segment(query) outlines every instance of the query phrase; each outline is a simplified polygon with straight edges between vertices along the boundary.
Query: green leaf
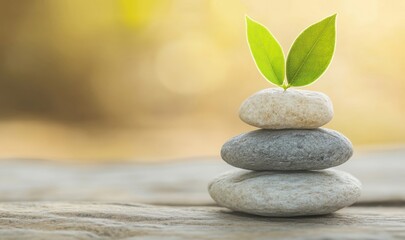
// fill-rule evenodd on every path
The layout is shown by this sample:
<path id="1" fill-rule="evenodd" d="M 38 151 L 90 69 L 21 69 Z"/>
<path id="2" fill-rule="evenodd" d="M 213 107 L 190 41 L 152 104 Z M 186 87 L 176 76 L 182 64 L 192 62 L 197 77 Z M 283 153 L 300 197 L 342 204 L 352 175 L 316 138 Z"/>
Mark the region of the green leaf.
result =
<path id="1" fill-rule="evenodd" d="M 287 80 L 288 84 L 287 87 L 292 86 L 302 86 L 310 84 L 319 78 L 327 68 L 331 61 L 335 47 L 335 39 L 336 33 L 335 24 L 336 14 L 335 14 L 305 29 L 298 37 L 293 44 L 289 52 L 287 59 L 287 66 L 286 70 L 287 74 Z"/>
<path id="2" fill-rule="evenodd" d="M 247 37 L 250 49 L 253 57 L 255 61 L 257 67 L 264 77 L 269 81 L 281 87 L 283 84 L 285 72 L 285 62 L 284 55 L 282 49 L 280 45 L 271 33 L 264 26 L 257 22 L 246 16 L 247 30 Z"/>

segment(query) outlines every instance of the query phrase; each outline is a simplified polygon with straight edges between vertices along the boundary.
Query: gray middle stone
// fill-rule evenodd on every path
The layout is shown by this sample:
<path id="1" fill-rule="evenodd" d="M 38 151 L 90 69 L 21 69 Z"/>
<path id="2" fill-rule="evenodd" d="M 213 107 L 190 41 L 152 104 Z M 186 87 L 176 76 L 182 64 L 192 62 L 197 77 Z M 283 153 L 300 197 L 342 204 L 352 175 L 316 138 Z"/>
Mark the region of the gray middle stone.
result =
<path id="1" fill-rule="evenodd" d="M 244 169 L 253 170 L 317 170 L 324 169 L 340 165 L 348 160 L 352 155 L 353 151 L 351 142 L 343 135 L 336 131 L 322 128 L 308 130 L 304 129 L 274 130 L 266 130 L 262 129 L 242 134 L 231 139 L 224 144 L 221 150 L 221 155 L 224 161 L 233 166 Z"/>

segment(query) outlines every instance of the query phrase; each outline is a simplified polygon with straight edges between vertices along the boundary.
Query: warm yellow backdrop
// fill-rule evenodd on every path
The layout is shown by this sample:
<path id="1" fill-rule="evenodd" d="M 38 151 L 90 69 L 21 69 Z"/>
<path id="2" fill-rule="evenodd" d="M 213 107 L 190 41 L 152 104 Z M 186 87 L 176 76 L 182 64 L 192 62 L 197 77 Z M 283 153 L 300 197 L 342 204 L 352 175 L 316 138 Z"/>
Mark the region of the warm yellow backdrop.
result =
<path id="1" fill-rule="evenodd" d="M 266 25 L 278 39 L 286 54 L 294 39 L 306 26 L 337 12 L 337 49 L 330 67 L 320 80 L 306 89 L 322 91 L 331 97 L 335 108 L 335 117 L 327 127 L 334 128 L 348 136 L 356 146 L 403 144 L 405 140 L 405 62 L 404 58 L 405 26 L 405 0 L 341 0 L 337 1 L 309 0 L 268 1 L 264 0 L 170 0 L 120 0 L 100 1 L 64 0 L 48 1 L 0 1 L 0 157 L 30 157 L 80 160 L 133 159 L 140 160 L 213 155 L 217 155 L 223 142 L 233 135 L 253 129 L 239 121 L 237 114 L 240 103 L 247 97 L 258 90 L 272 86 L 261 77 L 251 58 L 245 37 L 244 14 L 248 15 Z"/>

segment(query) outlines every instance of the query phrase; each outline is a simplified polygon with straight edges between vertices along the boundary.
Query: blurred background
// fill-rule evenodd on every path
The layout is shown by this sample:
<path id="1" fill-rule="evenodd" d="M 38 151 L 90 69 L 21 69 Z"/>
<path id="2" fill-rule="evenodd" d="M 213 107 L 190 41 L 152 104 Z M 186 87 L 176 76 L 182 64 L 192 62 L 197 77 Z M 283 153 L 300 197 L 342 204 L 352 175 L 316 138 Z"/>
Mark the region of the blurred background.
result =
<path id="1" fill-rule="evenodd" d="M 320 80 L 306 89 L 322 91 L 332 98 L 336 116 L 326 127 L 333 128 L 348 136 L 357 148 L 404 146 L 405 140 L 405 62 L 403 45 L 405 41 L 405 0 L 342 0 L 338 1 L 308 0 L 269 1 L 265 0 L 65 0 L 30 0 L 24 1 L 0 0 L 0 158 L 41 158 L 72 161 L 102 161 L 124 159 L 140 161 L 168 160 L 178 158 L 219 155 L 220 147 L 228 138 L 253 128 L 241 122 L 238 117 L 238 108 L 243 100 L 260 89 L 273 87 L 262 78 L 255 66 L 246 43 L 244 15 L 248 15 L 267 26 L 281 43 L 286 54 L 293 41 L 304 28 L 332 14 L 337 12 L 337 49 L 330 67 Z"/>

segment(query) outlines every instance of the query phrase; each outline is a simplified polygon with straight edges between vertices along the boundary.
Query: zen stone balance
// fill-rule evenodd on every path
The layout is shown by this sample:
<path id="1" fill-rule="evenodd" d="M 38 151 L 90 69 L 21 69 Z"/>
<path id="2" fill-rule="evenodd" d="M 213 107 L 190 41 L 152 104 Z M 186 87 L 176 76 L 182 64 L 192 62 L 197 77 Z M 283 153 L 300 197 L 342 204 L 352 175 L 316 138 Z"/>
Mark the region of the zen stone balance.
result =
<path id="1" fill-rule="evenodd" d="M 335 48 L 336 30 L 335 26 L 336 14 L 312 25 L 303 31 L 294 42 L 285 61 L 283 50 L 273 35 L 264 26 L 246 16 L 247 36 L 250 49 L 258 69 L 268 81 L 280 87 L 265 89 L 254 94 L 245 100 L 240 107 L 239 116 L 243 122 L 261 129 L 239 135 L 227 141 L 221 149 L 221 156 L 224 161 L 233 166 L 240 169 L 222 174 L 212 181 L 208 187 L 209 193 L 218 205 L 237 211 L 264 216 L 285 217 L 328 214 L 355 203 L 361 194 L 361 183 L 348 173 L 331 169 L 346 162 L 353 154 L 352 144 L 344 135 L 331 129 L 320 128 L 333 119 L 333 106 L 329 97 L 321 92 L 289 89 L 292 87 L 300 87 L 313 83 L 323 74 L 331 61 Z"/>
<path id="2" fill-rule="evenodd" d="M 343 135 L 336 131 L 320 127 L 332 119 L 333 111 L 331 101 L 325 94 L 313 91 L 273 89 L 266 89 L 255 94 L 247 99 L 240 108 L 240 114 L 241 119 L 251 125 L 262 129 L 253 131 L 239 135 L 231 139 L 223 145 L 221 152 L 222 159 L 233 166 L 242 169 L 224 173 L 212 181 L 209 185 L 209 192 L 211 196 L 219 205 L 236 211 L 265 216 L 285 217 L 328 214 L 353 204 L 359 198 L 361 190 L 361 182 L 346 172 L 328 169 L 343 164 L 352 156 L 353 151 L 351 142 Z M 300 102 L 299 107 L 294 104 L 288 105 L 289 102 Z"/>

